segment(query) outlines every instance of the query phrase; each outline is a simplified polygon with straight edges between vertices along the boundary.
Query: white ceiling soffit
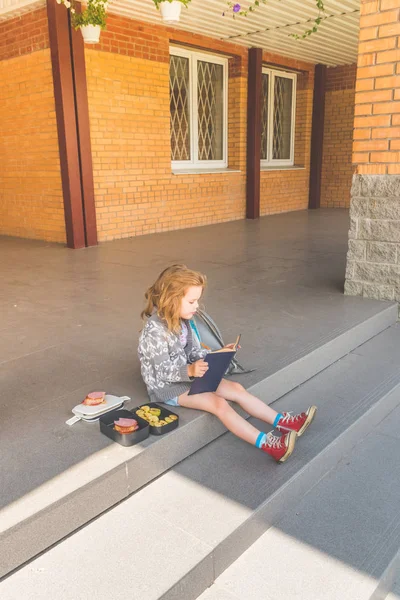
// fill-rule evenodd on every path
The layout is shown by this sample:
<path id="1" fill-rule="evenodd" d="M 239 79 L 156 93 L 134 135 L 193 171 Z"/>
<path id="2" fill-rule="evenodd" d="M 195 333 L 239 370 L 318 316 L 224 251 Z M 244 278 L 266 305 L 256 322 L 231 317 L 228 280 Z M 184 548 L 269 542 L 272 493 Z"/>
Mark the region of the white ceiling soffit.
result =
<path id="1" fill-rule="evenodd" d="M 40 7 L 45 5 L 45 0 L 0 0 L 0 22 L 2 21 L 20 16 L 25 13 L 35 10 Z"/>
<path id="2" fill-rule="evenodd" d="M 188 9 L 182 8 L 181 20 L 177 28 L 248 46 L 260 47 L 271 52 L 296 59 L 333 66 L 357 62 L 360 0 L 325 0 L 326 18 L 320 26 L 318 32 L 303 40 L 295 40 L 290 34 L 301 34 L 312 25 L 317 13 L 315 0 L 267 0 L 267 4 L 260 5 L 255 12 L 247 17 L 232 18 L 231 11 L 227 6 L 225 0 L 192 0 Z M 109 8 L 110 12 L 148 22 L 162 23 L 160 15 L 151 0 L 111 0 Z M 43 0 L 0 0 L 0 20 L 18 15 L 44 4 Z M 243 6 L 246 7 L 246 0 L 243 0 Z"/>

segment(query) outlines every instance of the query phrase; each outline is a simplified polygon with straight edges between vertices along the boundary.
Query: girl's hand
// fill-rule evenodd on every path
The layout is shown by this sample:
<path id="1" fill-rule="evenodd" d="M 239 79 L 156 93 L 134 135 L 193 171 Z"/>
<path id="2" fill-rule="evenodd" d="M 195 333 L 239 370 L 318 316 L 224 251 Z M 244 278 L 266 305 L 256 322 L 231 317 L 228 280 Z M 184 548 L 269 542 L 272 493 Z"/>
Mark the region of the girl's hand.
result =
<path id="1" fill-rule="evenodd" d="M 205 361 L 201 359 L 189 365 L 188 366 L 188 373 L 189 377 L 202 377 L 206 373 L 208 369 L 208 365 Z"/>
<path id="2" fill-rule="evenodd" d="M 223 347 L 226 348 L 233 350 L 242 348 L 241 347 L 239 344 L 236 348 L 235 343 L 231 343 L 226 345 Z"/>

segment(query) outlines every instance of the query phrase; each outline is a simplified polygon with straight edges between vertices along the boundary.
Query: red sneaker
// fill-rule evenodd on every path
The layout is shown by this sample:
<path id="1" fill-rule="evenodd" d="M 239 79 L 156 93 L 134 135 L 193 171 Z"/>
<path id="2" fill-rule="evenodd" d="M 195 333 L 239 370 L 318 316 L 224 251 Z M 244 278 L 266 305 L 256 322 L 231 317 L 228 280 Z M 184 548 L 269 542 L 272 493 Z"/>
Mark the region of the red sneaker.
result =
<path id="1" fill-rule="evenodd" d="M 301 436 L 314 419 L 316 413 L 317 407 L 315 406 L 311 406 L 304 412 L 300 414 L 296 415 L 292 415 L 287 412 L 281 413 L 283 415 L 276 426 L 277 429 L 282 432 L 292 431 L 296 432 L 298 436 Z"/>
<path id="2" fill-rule="evenodd" d="M 267 453 L 277 461 L 280 462 L 285 462 L 289 457 L 292 453 L 296 442 L 297 435 L 294 431 L 290 431 L 290 432 L 281 436 L 275 436 L 271 433 L 267 433 L 267 439 L 266 443 L 261 446 L 262 450 Z"/>

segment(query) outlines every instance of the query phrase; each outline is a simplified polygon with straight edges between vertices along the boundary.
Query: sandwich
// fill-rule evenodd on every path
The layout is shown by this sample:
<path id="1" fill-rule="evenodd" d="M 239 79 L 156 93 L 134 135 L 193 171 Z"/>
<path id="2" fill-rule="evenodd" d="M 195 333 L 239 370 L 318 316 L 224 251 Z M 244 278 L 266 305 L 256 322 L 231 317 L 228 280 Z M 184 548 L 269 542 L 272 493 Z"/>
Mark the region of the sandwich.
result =
<path id="1" fill-rule="evenodd" d="M 127 418 L 118 418 L 120 419 L 114 421 L 114 429 L 121 434 L 128 434 L 132 433 L 138 429 L 139 429 L 139 425 L 137 421 L 135 419 Z"/>
<path id="2" fill-rule="evenodd" d="M 88 394 L 82 403 L 85 405 L 90 406 L 96 406 L 101 404 L 105 404 L 106 402 L 105 398 L 106 392 L 93 392 Z"/>

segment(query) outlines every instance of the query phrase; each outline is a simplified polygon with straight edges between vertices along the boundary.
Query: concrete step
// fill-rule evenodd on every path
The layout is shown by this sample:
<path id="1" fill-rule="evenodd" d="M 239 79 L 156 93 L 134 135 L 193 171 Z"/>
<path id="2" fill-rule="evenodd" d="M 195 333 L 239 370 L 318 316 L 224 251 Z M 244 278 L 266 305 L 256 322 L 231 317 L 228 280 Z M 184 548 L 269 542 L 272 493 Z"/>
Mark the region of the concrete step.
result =
<path id="1" fill-rule="evenodd" d="M 400 596 L 400 567 L 399 567 L 396 573 L 396 578 L 393 586 L 391 590 L 387 596 L 385 600 L 399 600 Z M 379 598 L 375 599 L 378 600 L 383 600 L 385 599 Z"/>
<path id="2" fill-rule="evenodd" d="M 397 551 L 395 555 L 389 563 L 379 581 L 379 583 L 371 596 L 370 600 L 399 600 L 400 596 L 400 543 L 398 539 Z"/>
<path id="3" fill-rule="evenodd" d="M 286 464 L 278 465 L 267 456 L 227 433 L 207 445 L 103 515 L 3 580 L 0 586 L 1 600 L 46 600 L 54 595 L 60 600 L 85 600 L 90 597 L 101 600 L 130 598 L 134 600 L 194 600 L 272 526 L 291 513 L 305 495 L 344 459 L 351 462 L 359 453 L 352 450 L 400 404 L 400 327 L 395 324 L 276 402 L 275 408 L 297 411 L 314 402 L 319 408 L 317 418 L 312 427 L 298 442 L 294 454 Z M 399 480 L 394 449 L 385 459 L 393 472 L 393 483 Z M 376 487 L 366 480 L 364 484 L 371 497 Z M 344 506 L 348 503 L 344 489 Z"/>
<path id="4" fill-rule="evenodd" d="M 143 443 L 131 448 L 124 448 L 111 442 L 104 448 L 6 506 L 0 512 L 0 578 L 74 531 L 164 473 L 169 469 L 222 435 L 226 431 L 220 422 L 209 415 L 180 408 L 181 426 L 170 434 L 161 438 L 151 437 Z M 374 314 L 351 325 L 341 318 L 341 326 L 332 329 L 321 337 L 315 336 L 314 342 L 298 347 L 293 353 L 289 351 L 284 361 L 274 362 L 263 371 L 259 370 L 240 380 L 254 393 L 269 403 L 273 402 L 393 324 L 397 318 L 397 304 L 383 304 Z M 57 461 L 57 449 L 49 448 L 49 460 Z M 81 424 L 93 438 L 93 430 L 97 425 Z"/>
<path id="5" fill-rule="evenodd" d="M 198 600 L 272 600 L 279 597 L 294 600 L 384 600 L 390 592 L 394 600 L 396 591 L 395 580 L 400 571 L 400 506 L 399 493 L 400 467 L 399 457 L 400 427 L 400 405 L 378 424 L 370 432 L 289 511 L 221 574 L 210 588 L 199 596 Z M 396 392 L 400 401 L 400 390 Z"/>

